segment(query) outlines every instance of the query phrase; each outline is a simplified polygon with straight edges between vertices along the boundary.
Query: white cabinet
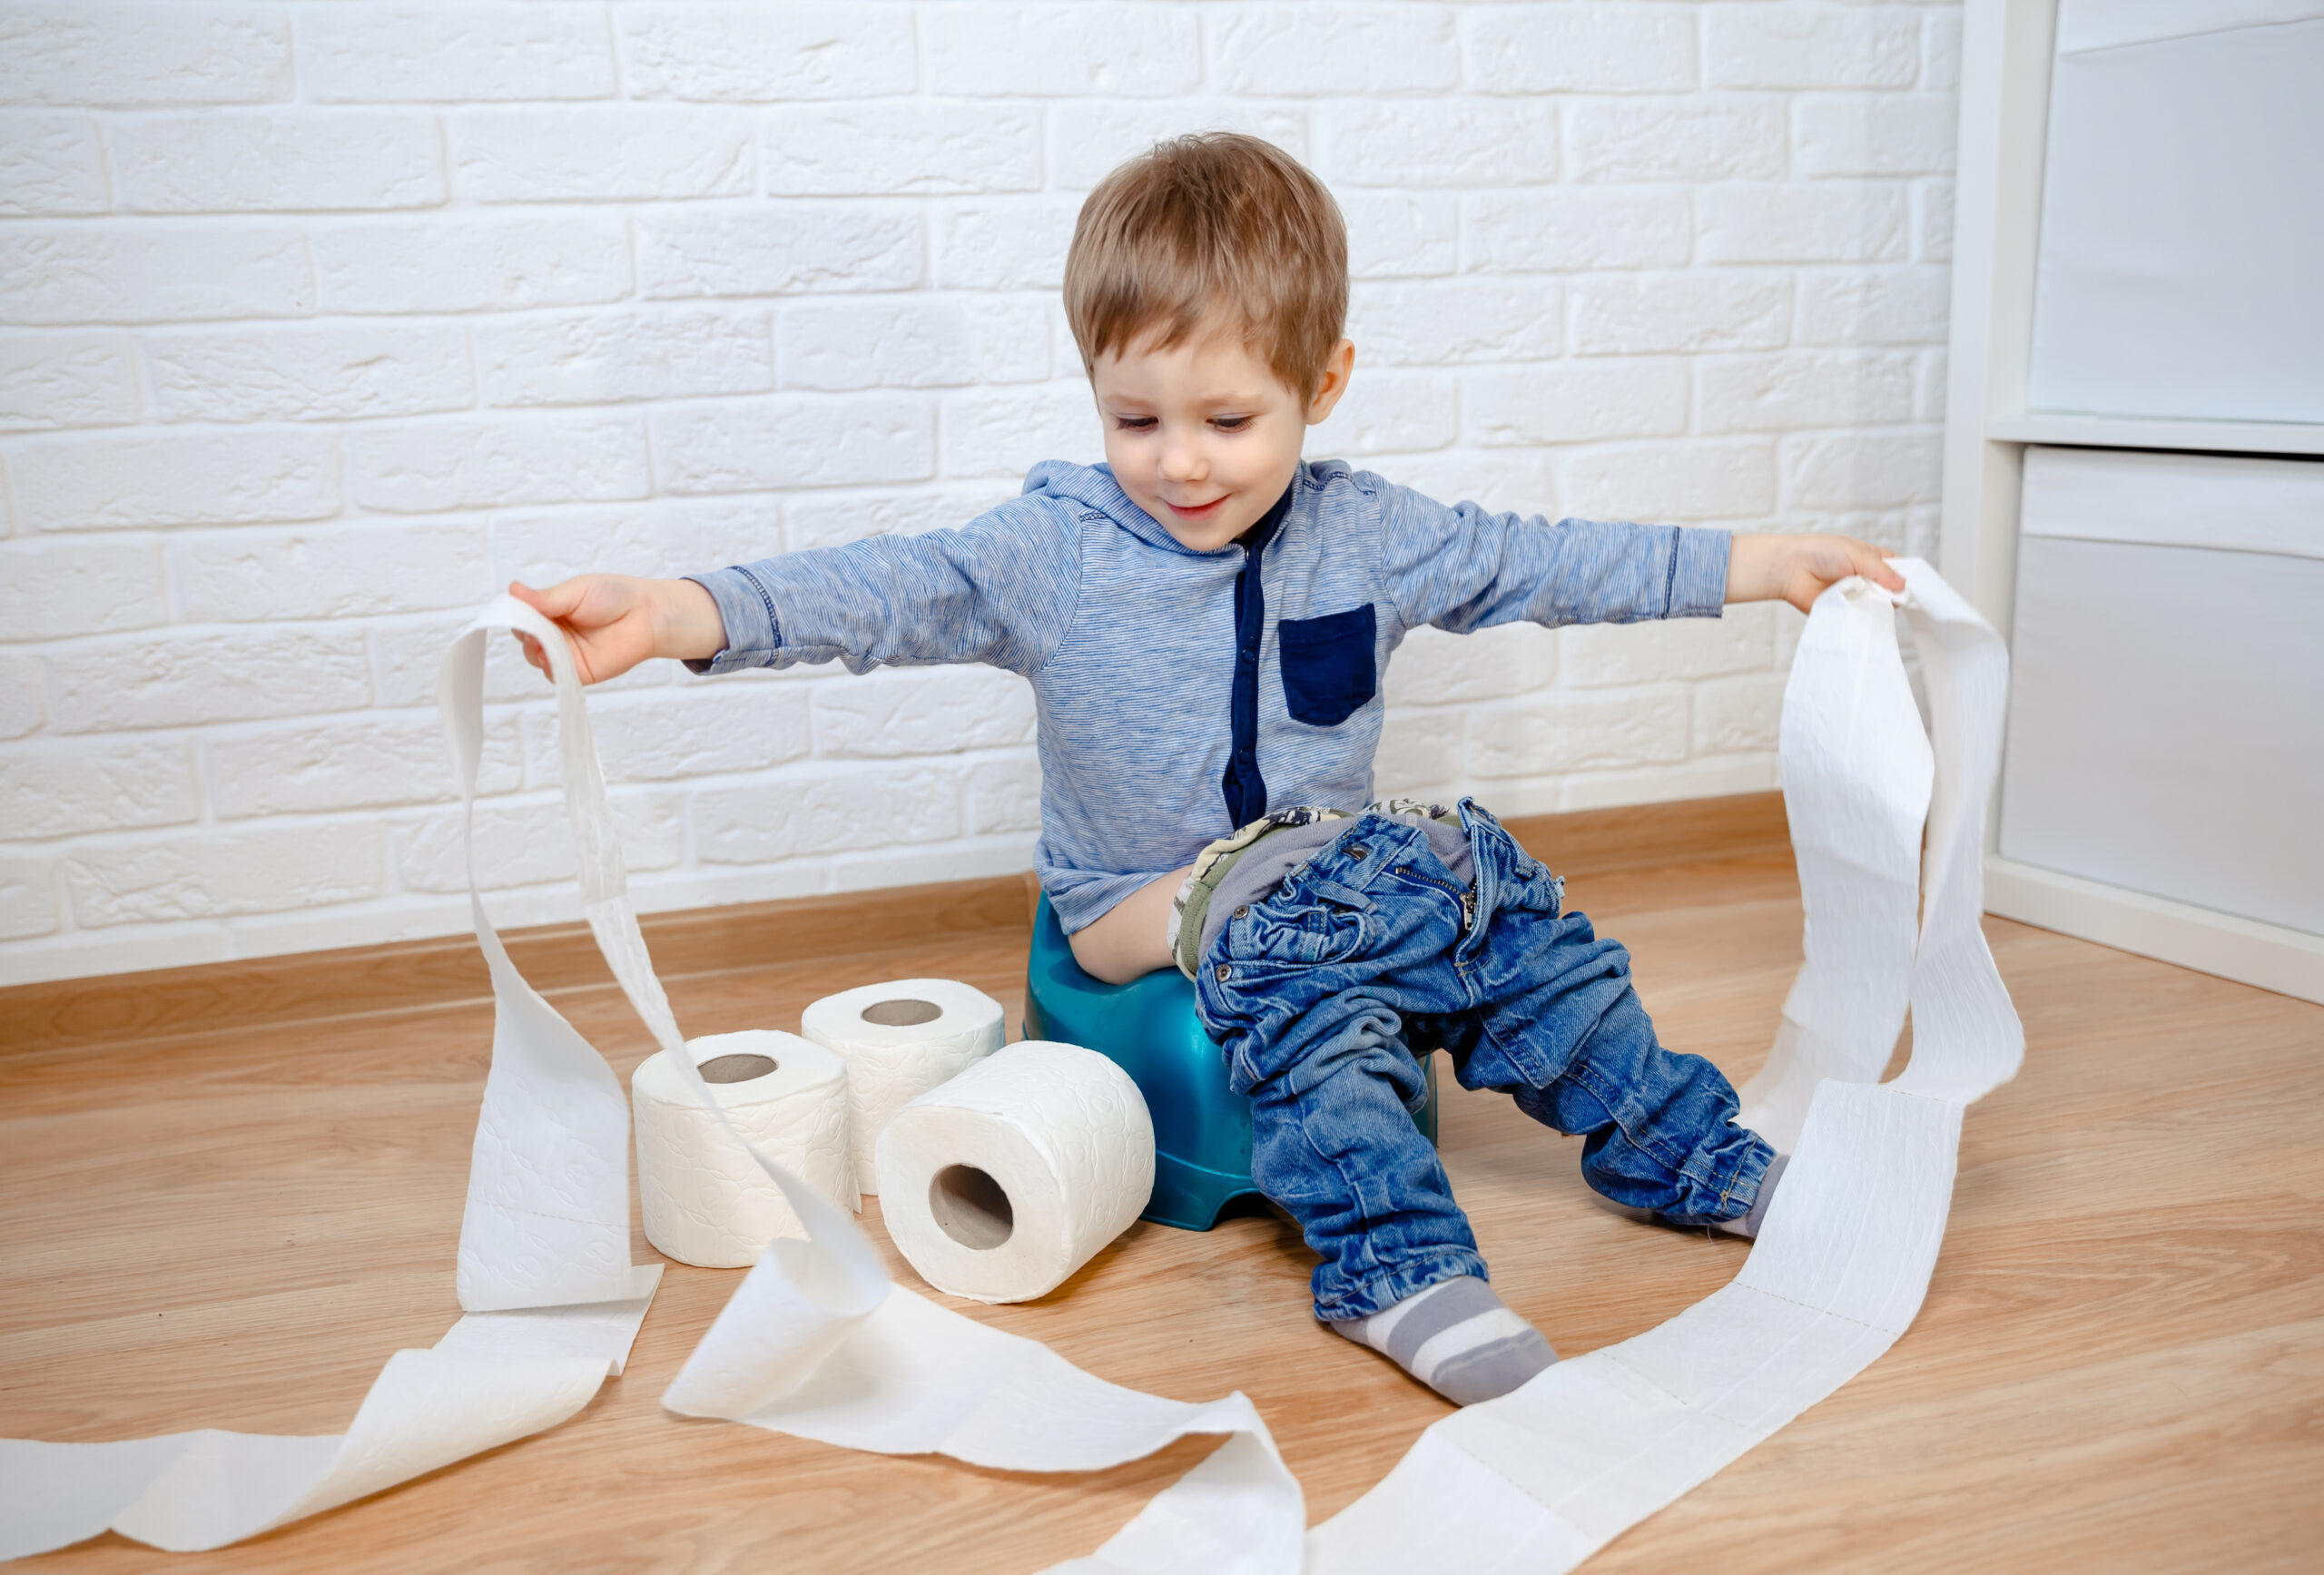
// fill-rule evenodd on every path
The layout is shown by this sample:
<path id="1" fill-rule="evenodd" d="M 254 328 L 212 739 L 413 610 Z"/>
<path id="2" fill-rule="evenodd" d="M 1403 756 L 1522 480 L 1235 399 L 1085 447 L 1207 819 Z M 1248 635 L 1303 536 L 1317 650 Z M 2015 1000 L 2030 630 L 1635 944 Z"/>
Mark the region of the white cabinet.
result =
<path id="1" fill-rule="evenodd" d="M 2324 423 L 2324 2 L 2301 0 L 2238 5 L 2230 0 L 2185 0 L 2143 5 L 2070 0 L 2062 7 L 2050 104 L 2027 397 L 2031 409 L 2132 417 Z"/>
<path id="2" fill-rule="evenodd" d="M 2036 447 L 2025 455 L 2014 637 L 2014 681 L 2004 762 L 1998 852 L 2005 860 L 2324 937 L 2324 463 Z"/>
<path id="3" fill-rule="evenodd" d="M 2324 1002 L 2324 0 L 1967 0 L 1941 567 L 2012 640 L 2013 712 L 1986 871 L 1991 911 Z"/>

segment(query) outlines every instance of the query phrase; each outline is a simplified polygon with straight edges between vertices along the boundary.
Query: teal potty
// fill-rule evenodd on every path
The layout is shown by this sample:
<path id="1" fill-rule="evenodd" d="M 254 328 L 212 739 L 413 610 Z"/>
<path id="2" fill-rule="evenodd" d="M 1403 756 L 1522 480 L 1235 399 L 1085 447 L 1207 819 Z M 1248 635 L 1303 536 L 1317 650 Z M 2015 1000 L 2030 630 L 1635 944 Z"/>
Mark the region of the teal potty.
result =
<path id="1" fill-rule="evenodd" d="M 1024 1036 L 1098 1049 L 1128 1071 L 1146 1098 L 1156 1131 L 1156 1185 L 1142 1217 L 1188 1230 L 1209 1230 L 1232 1198 L 1257 1195 L 1251 1175 L 1251 1125 L 1248 1101 L 1230 1088 L 1223 1056 L 1197 1019 L 1193 984 L 1176 970 L 1158 970 L 1121 987 L 1105 984 L 1080 970 L 1045 895 L 1038 904 L 1029 962 Z M 1423 1058 L 1430 1098 L 1413 1119 L 1433 1144 L 1437 1137 L 1437 1109 L 1434 1057 Z"/>

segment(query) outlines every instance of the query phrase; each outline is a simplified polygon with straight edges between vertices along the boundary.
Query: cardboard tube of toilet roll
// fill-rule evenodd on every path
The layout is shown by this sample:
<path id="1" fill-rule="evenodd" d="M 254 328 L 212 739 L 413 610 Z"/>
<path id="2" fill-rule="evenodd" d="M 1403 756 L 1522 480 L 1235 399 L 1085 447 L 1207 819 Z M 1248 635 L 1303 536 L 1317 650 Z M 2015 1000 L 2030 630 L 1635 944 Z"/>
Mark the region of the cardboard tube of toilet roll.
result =
<path id="1" fill-rule="evenodd" d="M 968 985 L 947 979 L 911 979 L 850 989 L 815 1001 L 803 1013 L 802 1035 L 847 1060 L 854 1185 L 861 1193 L 878 1193 L 872 1146 L 881 1127 L 902 1106 L 1000 1049 L 1006 1037 L 1005 1015 L 998 1001 Z"/>
<path id="2" fill-rule="evenodd" d="M 1043 1040 L 1009 1046 L 895 1112 L 874 1143 L 884 1217 L 891 1237 L 908 1261 L 937 1289 L 980 1302 L 1016 1302 L 1039 1297 L 1063 1282 L 1137 1218 L 1152 1194 L 1155 1148 L 1150 1114 L 1135 1083 L 1117 1064 L 1092 1050 Z"/>
<path id="3" fill-rule="evenodd" d="M 753 1158 L 728 1139 L 662 1050 L 640 1065 L 632 1079 L 641 1205 L 648 1241 L 668 1256 L 701 1267 L 749 1267 L 777 1237 L 804 1239 L 810 1234 L 791 1204 Z M 849 1140 L 846 1066 L 840 1058 L 799 1036 L 775 1031 L 751 1031 L 693 1039 L 685 1046 L 734 1127 L 754 1147 L 839 1207 L 857 1207 Z"/>

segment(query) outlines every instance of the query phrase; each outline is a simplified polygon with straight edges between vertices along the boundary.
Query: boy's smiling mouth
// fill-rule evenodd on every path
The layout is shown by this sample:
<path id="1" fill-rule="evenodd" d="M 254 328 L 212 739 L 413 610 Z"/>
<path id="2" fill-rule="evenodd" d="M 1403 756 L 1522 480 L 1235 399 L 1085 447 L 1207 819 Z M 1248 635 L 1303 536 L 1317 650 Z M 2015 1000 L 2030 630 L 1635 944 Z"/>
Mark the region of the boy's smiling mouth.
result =
<path id="1" fill-rule="evenodd" d="M 1199 519 L 1210 517 L 1226 500 L 1231 494 L 1222 494 L 1217 497 L 1200 505 L 1181 505 L 1166 498 L 1162 500 L 1174 515 L 1184 519 Z"/>

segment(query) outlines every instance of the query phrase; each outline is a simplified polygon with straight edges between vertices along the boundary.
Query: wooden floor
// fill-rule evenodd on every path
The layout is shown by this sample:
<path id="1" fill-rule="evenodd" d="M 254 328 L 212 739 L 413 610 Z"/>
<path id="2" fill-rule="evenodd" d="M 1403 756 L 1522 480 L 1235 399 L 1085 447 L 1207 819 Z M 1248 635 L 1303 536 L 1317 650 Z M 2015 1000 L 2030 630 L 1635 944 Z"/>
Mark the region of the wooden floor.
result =
<path id="1" fill-rule="evenodd" d="M 2004 921 L 1987 930 L 2029 1033 L 2024 1075 L 1968 1111 L 1951 1228 L 1920 1320 L 1876 1366 L 1693 1494 L 1620 1538 L 1593 1570 L 2308 1570 L 2324 1568 L 2324 1009 Z M 0 1434 L 92 1441 L 205 1426 L 316 1434 L 341 1430 L 389 1352 L 432 1343 L 456 1316 L 451 1268 L 491 1019 L 471 941 L 0 993 Z M 656 1399 L 740 1275 L 672 1265 L 625 1373 L 562 1427 L 212 1556 L 165 1556 L 111 1535 L 26 1565 L 44 1570 L 1028 1571 L 1092 1549 L 1210 1446 L 1199 1441 L 1101 1475 L 1049 1478 L 861 1454 L 662 1412 Z M 1041 1340 L 1103 1378 L 1188 1401 L 1244 1390 L 1258 1403 L 1320 1519 L 1374 1483 L 1444 1405 L 1307 1315 L 1308 1254 L 1279 1216 L 1254 1212 L 1201 1235 L 1142 1224 L 1039 1304 L 960 1311 Z M 1662 1037 L 1743 1077 L 1760 1061 L 1799 953 L 1797 885 L 1762 806 L 1753 816 L 1529 823 L 1534 851 L 1571 871 L 1570 900 L 1629 945 Z M 1446 1161 L 1506 1297 L 1571 1355 L 1637 1334 L 1726 1283 L 1747 1247 L 1627 1224 L 1591 1206 L 1574 1148 L 1492 1098 L 1452 1092 L 1442 1131 Z M 1021 894 L 989 881 L 910 896 L 822 901 L 743 925 L 692 917 L 650 925 L 681 1021 L 691 1033 L 795 1025 L 808 1000 L 861 982 L 930 973 L 970 980 L 1019 1010 L 1025 930 Z M 625 1077 L 650 1044 L 571 931 L 519 941 L 521 965 Z"/>

